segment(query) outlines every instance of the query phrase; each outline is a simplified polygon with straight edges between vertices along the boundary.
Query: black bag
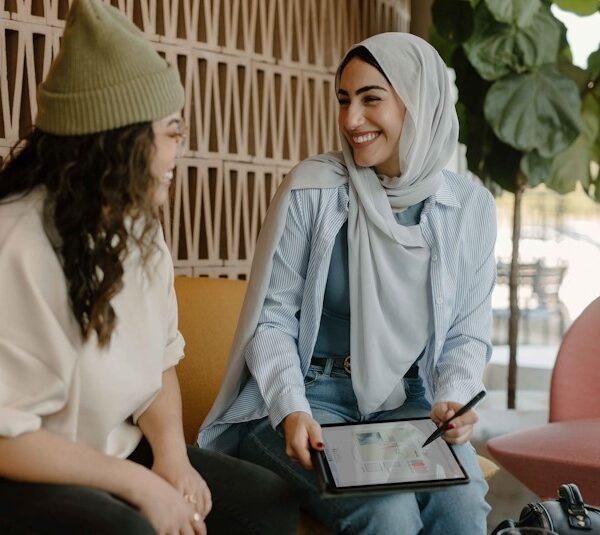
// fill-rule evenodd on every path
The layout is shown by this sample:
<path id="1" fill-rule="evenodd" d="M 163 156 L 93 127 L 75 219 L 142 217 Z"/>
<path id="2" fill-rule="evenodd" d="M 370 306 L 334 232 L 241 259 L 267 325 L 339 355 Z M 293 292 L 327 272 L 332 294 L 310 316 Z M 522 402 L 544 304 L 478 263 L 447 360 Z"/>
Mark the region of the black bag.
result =
<path id="1" fill-rule="evenodd" d="M 522 510 L 518 521 L 505 520 L 495 528 L 491 535 L 495 535 L 502 529 L 513 527 L 537 527 L 549 529 L 561 535 L 600 535 L 600 508 L 593 507 L 585 504 L 578 488 L 575 484 L 564 484 L 558 489 L 559 499 L 527 504 Z"/>

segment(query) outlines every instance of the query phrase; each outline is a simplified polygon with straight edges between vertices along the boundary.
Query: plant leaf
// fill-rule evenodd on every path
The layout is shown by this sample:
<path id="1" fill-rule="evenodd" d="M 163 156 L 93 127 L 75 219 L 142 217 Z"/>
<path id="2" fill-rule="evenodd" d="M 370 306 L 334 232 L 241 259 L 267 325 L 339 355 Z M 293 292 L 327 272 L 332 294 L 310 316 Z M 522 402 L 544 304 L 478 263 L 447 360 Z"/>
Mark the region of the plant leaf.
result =
<path id="1" fill-rule="evenodd" d="M 540 0 L 485 0 L 487 7 L 498 22 L 509 24 L 514 24 L 518 27 L 526 27 L 533 19 L 538 10 L 541 6 Z"/>
<path id="2" fill-rule="evenodd" d="M 507 25 L 496 21 L 484 2 L 481 2 L 475 12 L 473 35 L 463 45 L 470 62 L 485 80 L 495 80 L 508 74 L 512 71 L 521 72 L 531 68 L 556 61 L 560 44 L 562 26 L 558 20 L 554 18 L 549 9 L 542 5 L 527 26 Z"/>
<path id="3" fill-rule="evenodd" d="M 520 56 L 521 63 L 514 69 L 518 71 L 518 66 L 531 68 L 549 63 L 555 63 L 560 48 L 561 38 L 563 27 L 562 23 L 552 15 L 551 11 L 545 7 L 541 7 L 536 13 L 534 18 L 527 26 L 522 28 L 517 26 L 515 37 L 515 55 Z"/>
<path id="4" fill-rule="evenodd" d="M 579 136 L 574 143 L 570 145 L 567 149 L 555 157 L 548 177 L 546 183 L 549 188 L 557 192 L 562 194 L 571 192 L 575 190 L 577 182 L 580 181 L 585 187 L 589 186 L 590 178 L 589 173 L 590 160 L 586 153 L 586 148 L 582 140 Z"/>
<path id="5" fill-rule="evenodd" d="M 472 36 L 464 43 L 463 47 L 470 62 L 485 80 L 494 80 L 507 74 L 511 71 L 513 43 L 513 31 L 511 27 L 497 22 L 493 17 L 483 2 L 475 10 L 474 29 Z"/>
<path id="6" fill-rule="evenodd" d="M 466 110 L 463 105 L 459 102 L 457 106 L 457 111 L 459 118 L 460 132 L 459 141 L 465 145 L 467 149 L 466 156 L 469 170 L 482 179 L 486 178 L 487 174 L 485 167 L 485 153 L 486 141 L 491 130 L 481 114 L 471 113 Z"/>
<path id="7" fill-rule="evenodd" d="M 462 47 L 458 47 L 455 51 L 453 55 L 451 64 L 455 73 L 455 83 L 458 90 L 459 100 L 464 103 L 469 112 L 482 115 L 485 96 L 491 84 L 491 83 L 483 79 L 468 60 Z"/>
<path id="8" fill-rule="evenodd" d="M 600 167 L 596 166 L 592 173 L 591 181 L 590 181 L 595 193 L 594 198 L 595 201 L 600 202 Z M 598 162 L 598 160 L 595 161 Z"/>
<path id="9" fill-rule="evenodd" d="M 590 54 L 587 61 L 587 70 L 590 72 L 592 80 L 598 81 L 600 77 L 600 47 L 598 50 Z"/>
<path id="10" fill-rule="evenodd" d="M 525 74 L 513 74 L 495 82 L 489 90 L 485 98 L 484 109 L 485 116 L 500 140 L 522 151 L 528 152 L 537 149 L 541 157 L 550 158 L 562 151 L 574 141 L 580 131 L 580 113 L 581 103 L 577 85 L 570 79 L 561 74 L 555 65 L 547 65 L 535 71 Z"/>
<path id="11" fill-rule="evenodd" d="M 528 179 L 527 185 L 530 187 L 534 187 L 546 181 L 550 173 L 553 160 L 550 158 L 543 158 L 536 149 L 525 154 L 522 158 L 520 164 L 520 168 L 523 173 Z"/>
<path id="12" fill-rule="evenodd" d="M 448 66 L 452 66 L 452 57 L 454 53 L 458 46 L 457 44 L 453 42 L 442 37 L 438 32 L 435 26 L 432 24 L 429 36 L 429 41 L 432 46 L 436 49 L 441 57 Z"/>
<path id="13" fill-rule="evenodd" d="M 566 11 L 570 11 L 579 15 L 584 16 L 591 15 L 599 10 L 599 5 L 598 0 L 554 0 L 554 2 L 557 6 Z"/>
<path id="14" fill-rule="evenodd" d="M 592 147 L 591 152 L 591 158 L 596 164 L 600 163 L 600 139 L 599 137 Z M 598 165 L 597 166 L 600 171 L 600 166 Z"/>
<path id="15" fill-rule="evenodd" d="M 498 139 L 481 115 L 465 113 L 461 119 L 461 129 L 466 129 L 463 135 L 467 149 L 466 157 L 469 170 L 487 183 L 491 181 L 495 183 L 501 188 L 514 193 L 516 188 L 516 181 L 521 153 Z"/>
<path id="16" fill-rule="evenodd" d="M 440 36 L 454 43 L 461 43 L 467 40 L 472 34 L 474 22 L 473 21 L 474 14 L 471 5 L 463 0 L 435 0 L 431 10 L 433 23 Z"/>
<path id="17" fill-rule="evenodd" d="M 521 153 L 510 146 L 503 143 L 494 136 L 490 136 L 491 140 L 488 146 L 488 153 L 485 162 L 485 167 L 488 176 L 503 189 L 513 193 L 515 193 Z"/>
<path id="18" fill-rule="evenodd" d="M 589 82 L 589 72 L 573 64 L 571 60 L 561 54 L 558 61 L 558 67 L 561 73 L 574 81 L 577 85 L 580 93 L 584 91 Z"/>
<path id="19" fill-rule="evenodd" d="M 560 193 L 574 191 L 577 181 L 580 181 L 586 191 L 594 180 L 592 176 L 591 162 L 594 158 L 600 134 L 600 105 L 592 95 L 588 95 L 584 100 L 582 107 L 582 126 L 581 133 L 574 142 L 564 151 L 555 157 L 547 182 L 548 187 Z"/>

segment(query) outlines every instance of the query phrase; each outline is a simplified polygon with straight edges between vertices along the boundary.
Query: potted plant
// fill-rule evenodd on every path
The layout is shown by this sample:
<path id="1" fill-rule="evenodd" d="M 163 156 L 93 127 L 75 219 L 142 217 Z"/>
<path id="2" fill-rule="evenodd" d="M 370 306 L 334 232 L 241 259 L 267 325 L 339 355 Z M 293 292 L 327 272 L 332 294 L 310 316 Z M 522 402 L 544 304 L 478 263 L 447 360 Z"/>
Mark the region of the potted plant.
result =
<path id="1" fill-rule="evenodd" d="M 517 298 L 521 202 L 526 189 L 542 184 L 560 193 L 573 191 L 578 181 L 593 199 L 600 202 L 600 182 L 598 168 L 600 156 L 600 49 L 589 56 L 586 70 L 573 65 L 565 27 L 551 12 L 551 0 L 435 0 L 432 9 L 433 22 L 431 40 L 449 66 L 455 71 L 458 94 L 457 110 L 460 124 L 460 141 L 465 145 L 468 168 L 492 190 L 505 190 L 514 193 L 511 264 L 509 282 L 510 309 L 509 332 L 508 408 L 515 408 L 519 308 Z M 554 0 L 559 7 L 585 16 L 599 10 L 599 0 Z"/>

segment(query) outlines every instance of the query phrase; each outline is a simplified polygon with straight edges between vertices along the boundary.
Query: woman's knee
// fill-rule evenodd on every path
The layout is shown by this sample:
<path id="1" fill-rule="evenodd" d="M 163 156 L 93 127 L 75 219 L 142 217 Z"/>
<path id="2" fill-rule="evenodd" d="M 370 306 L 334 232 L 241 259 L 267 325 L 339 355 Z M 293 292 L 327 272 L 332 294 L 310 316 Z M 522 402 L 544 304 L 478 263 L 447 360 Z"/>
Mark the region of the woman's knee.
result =
<path id="1" fill-rule="evenodd" d="M 487 525 L 487 516 L 490 510 L 484 495 L 469 484 L 442 491 L 432 492 L 422 512 L 422 516 L 424 527 L 424 532 L 433 535 L 452 535 L 460 533 L 462 535 L 480 535 L 486 533 Z M 441 518 L 445 520 L 440 524 Z"/>
<path id="2" fill-rule="evenodd" d="M 139 511 L 129 504 L 105 492 L 94 489 L 80 489 L 83 491 L 77 494 L 76 502 L 71 502 L 68 507 L 61 508 L 61 515 L 66 523 L 76 527 L 84 525 L 84 529 L 76 529 L 70 532 L 65 529 L 64 533 L 79 533 L 92 532 L 98 535 L 156 535 L 155 531 L 150 523 Z"/>
<path id="3" fill-rule="evenodd" d="M 209 532 L 235 534 L 239 533 L 250 534 L 258 533 L 263 534 L 277 533 L 274 527 L 279 525 L 280 533 L 294 533 L 297 525 L 298 509 L 298 500 L 294 491 L 286 482 L 271 471 L 250 462 L 207 450 L 196 450 L 189 452 L 194 466 L 206 480 L 213 497 L 213 508 L 206 521 Z"/>
<path id="4" fill-rule="evenodd" d="M 213 489 L 213 508 L 206 521 L 208 532 L 251 535 L 267 535 L 292 534 L 296 532 L 298 520 L 299 506 L 297 496 L 290 486 L 275 474 L 264 468 L 239 460 L 236 482 L 232 480 L 227 487 L 220 486 Z"/>
<path id="5" fill-rule="evenodd" d="M 460 533 L 466 535 L 480 535 L 486 532 L 487 516 L 491 508 L 485 499 L 488 487 L 482 475 L 476 473 L 471 476 L 471 481 L 467 484 L 457 485 L 433 492 L 419 495 L 419 503 L 422 510 L 421 514 L 425 528 L 424 532 L 432 535 L 436 535 Z M 443 527 L 439 523 L 439 518 L 444 518 Z"/>
<path id="6" fill-rule="evenodd" d="M 422 530 L 422 525 L 418 507 L 414 494 L 409 493 L 405 494 L 393 494 L 368 498 L 352 498 L 341 501 L 336 500 L 329 512 L 333 519 L 327 523 L 339 533 L 344 534 L 379 535 L 385 533 L 401 533 L 405 535 L 416 535 Z M 327 508 L 330 504 L 324 504 Z"/>
<path id="7" fill-rule="evenodd" d="M 94 533 L 98 535 L 156 535 L 151 525 L 136 509 L 106 492 L 86 487 L 63 485 L 11 483 L 0 488 L 0 496 L 4 497 L 7 489 L 13 491 L 8 494 L 11 498 L 3 501 L 0 511 L 2 519 L 0 525 L 7 533 L 40 535 L 60 533 L 64 535 L 79 535 L 83 533 Z"/>

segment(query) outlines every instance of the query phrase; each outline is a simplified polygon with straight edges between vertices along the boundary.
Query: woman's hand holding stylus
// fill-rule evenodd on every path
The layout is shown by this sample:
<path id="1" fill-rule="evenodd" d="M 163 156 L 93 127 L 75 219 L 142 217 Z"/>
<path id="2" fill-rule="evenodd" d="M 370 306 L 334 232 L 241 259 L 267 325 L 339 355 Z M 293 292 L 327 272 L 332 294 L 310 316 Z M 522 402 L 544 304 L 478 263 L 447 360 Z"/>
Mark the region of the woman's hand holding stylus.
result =
<path id="1" fill-rule="evenodd" d="M 311 458 L 310 449 L 322 450 L 324 446 L 320 424 L 307 413 L 298 411 L 290 414 L 284 419 L 282 425 L 285 437 L 286 445 L 286 453 L 291 459 L 300 463 L 305 469 L 312 470 L 313 466 Z"/>
<path id="2" fill-rule="evenodd" d="M 474 425 L 479 419 L 477 413 L 472 409 L 464 414 L 452 420 L 448 427 L 448 429 L 443 435 L 444 440 L 451 444 L 461 444 L 467 442 L 470 438 L 472 434 Z M 464 404 L 449 401 L 447 402 L 439 402 L 434 404 L 431 411 L 431 418 L 438 426 L 452 417 Z"/>

